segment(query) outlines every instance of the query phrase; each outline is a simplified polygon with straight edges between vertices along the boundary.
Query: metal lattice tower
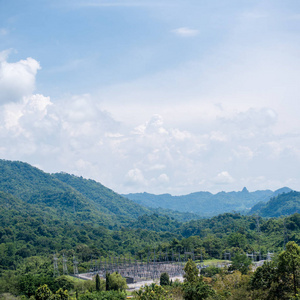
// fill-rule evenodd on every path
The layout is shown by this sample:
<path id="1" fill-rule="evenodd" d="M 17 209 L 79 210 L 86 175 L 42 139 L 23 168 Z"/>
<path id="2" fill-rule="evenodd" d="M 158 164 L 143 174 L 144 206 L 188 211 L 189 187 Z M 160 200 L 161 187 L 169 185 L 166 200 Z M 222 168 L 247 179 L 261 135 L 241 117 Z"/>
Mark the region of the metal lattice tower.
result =
<path id="1" fill-rule="evenodd" d="M 231 258 L 231 253 L 229 252 L 225 252 L 224 254 L 224 258 L 225 260 L 229 260 L 230 262 Z"/>
<path id="2" fill-rule="evenodd" d="M 168 254 L 168 249 L 166 249 L 165 256 L 165 262 L 169 263 L 167 262 L 169 262 L 169 257 L 168 259 L 169 254 L 168 256 L 169 252 Z"/>
<path id="3" fill-rule="evenodd" d="M 268 251 L 267 255 L 267 259 L 269 262 L 270 260 L 271 262 L 272 256 L 275 254 Z"/>
<path id="4" fill-rule="evenodd" d="M 185 260 L 186 261 L 188 261 L 189 257 L 193 260 L 191 261 L 195 261 L 194 251 L 190 252 L 186 251 L 184 252 Z"/>
<path id="5" fill-rule="evenodd" d="M 260 230 L 259 217 L 260 216 L 256 215 L 256 223 L 257 233 L 260 234 Z"/>
<path id="6" fill-rule="evenodd" d="M 261 245 L 260 232 L 261 234 L 260 230 L 259 217 L 258 213 L 256 216 L 256 224 L 258 237 L 259 253 L 259 262 L 261 259 Z"/>
<path id="7" fill-rule="evenodd" d="M 247 255 L 246 253 L 247 257 L 251 258 L 252 262 L 254 262 L 254 254 L 252 253 L 247 253 Z"/>
<path id="8" fill-rule="evenodd" d="M 284 230 L 284 251 L 286 249 L 286 245 L 288 242 L 288 235 L 286 225 L 285 220 L 283 220 Z"/>
<path id="9" fill-rule="evenodd" d="M 73 258 L 73 266 L 74 274 L 75 276 L 79 274 L 78 271 L 78 260 L 77 262 L 74 255 Z"/>
<path id="10" fill-rule="evenodd" d="M 63 273 L 64 275 L 68 275 L 67 260 L 65 256 L 64 255 L 63 253 Z"/>
<path id="11" fill-rule="evenodd" d="M 58 268 L 58 262 L 57 264 L 58 258 L 57 259 L 56 254 L 54 254 L 53 261 L 54 270 L 53 275 L 55 277 L 60 276 L 60 274 Z"/>

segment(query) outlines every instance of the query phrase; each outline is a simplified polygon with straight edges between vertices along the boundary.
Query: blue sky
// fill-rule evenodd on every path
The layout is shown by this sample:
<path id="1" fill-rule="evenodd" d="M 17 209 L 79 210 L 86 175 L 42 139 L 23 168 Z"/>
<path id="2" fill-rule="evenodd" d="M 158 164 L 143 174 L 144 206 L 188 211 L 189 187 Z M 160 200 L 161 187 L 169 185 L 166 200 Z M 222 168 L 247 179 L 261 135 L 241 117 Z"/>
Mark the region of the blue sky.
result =
<path id="1" fill-rule="evenodd" d="M 81 1 L 0 0 L 0 154 L 1 158 L 26 161 L 48 172 L 64 171 L 95 179 L 121 193 L 144 191 L 158 193 L 182 194 L 201 190 L 218 191 L 241 190 L 245 185 L 249 189 L 274 189 L 286 186 L 300 190 L 299 94 L 300 6 L 299 1 L 143 1 L 103 1 L 99 0 Z"/>

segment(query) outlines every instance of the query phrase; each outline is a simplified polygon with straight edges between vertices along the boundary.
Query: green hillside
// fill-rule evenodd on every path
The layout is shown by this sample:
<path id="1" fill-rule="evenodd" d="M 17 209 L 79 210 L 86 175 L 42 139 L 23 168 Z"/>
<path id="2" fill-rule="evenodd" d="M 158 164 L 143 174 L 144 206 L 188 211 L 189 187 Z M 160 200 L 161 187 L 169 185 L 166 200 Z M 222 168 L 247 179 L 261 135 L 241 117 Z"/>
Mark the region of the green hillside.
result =
<path id="1" fill-rule="evenodd" d="M 276 217 L 285 216 L 300 212 L 300 192 L 292 191 L 290 191 L 292 192 L 279 194 L 278 196 L 272 198 L 266 203 L 259 203 L 255 206 L 253 207 L 249 213 L 250 214 L 257 214 L 264 217 Z"/>
<path id="2" fill-rule="evenodd" d="M 97 207 L 86 197 L 71 187 L 52 176 L 26 163 L 13 161 L 0 160 L 0 191 L 10 194 L 26 203 L 34 205 L 34 209 L 40 209 L 45 214 L 50 216 L 54 219 L 67 220 L 70 222 L 82 221 L 94 223 L 108 227 L 112 227 L 119 223 L 119 219 L 115 216 L 109 215 L 105 208 L 101 209 Z"/>
<path id="3" fill-rule="evenodd" d="M 83 195 L 87 198 L 91 200 L 94 205 L 100 210 L 107 213 L 114 214 L 120 216 L 125 216 L 129 218 L 137 218 L 137 217 L 150 212 L 150 210 L 126 198 L 121 196 L 110 189 L 95 181 L 90 179 L 86 179 L 65 173 L 57 173 L 52 176 L 67 184 Z"/>

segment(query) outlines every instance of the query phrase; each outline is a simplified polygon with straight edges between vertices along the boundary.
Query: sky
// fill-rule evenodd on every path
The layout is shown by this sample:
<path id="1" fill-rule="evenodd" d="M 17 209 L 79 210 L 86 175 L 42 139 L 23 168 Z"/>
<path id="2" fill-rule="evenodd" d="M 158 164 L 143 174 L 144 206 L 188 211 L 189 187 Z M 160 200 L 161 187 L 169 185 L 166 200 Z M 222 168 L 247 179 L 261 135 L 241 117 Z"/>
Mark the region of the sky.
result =
<path id="1" fill-rule="evenodd" d="M 47 172 L 53 173 L 62 171 L 95 180 L 119 193 L 147 192 L 157 194 L 167 193 L 179 195 L 200 191 L 237 191 L 247 187 L 249 191 L 269 189 L 274 190 L 285 186 L 300 191 L 300 0 L 232 0 L 228 1 L 182 0 L 0 0 L 0 158 L 27 162 Z"/>

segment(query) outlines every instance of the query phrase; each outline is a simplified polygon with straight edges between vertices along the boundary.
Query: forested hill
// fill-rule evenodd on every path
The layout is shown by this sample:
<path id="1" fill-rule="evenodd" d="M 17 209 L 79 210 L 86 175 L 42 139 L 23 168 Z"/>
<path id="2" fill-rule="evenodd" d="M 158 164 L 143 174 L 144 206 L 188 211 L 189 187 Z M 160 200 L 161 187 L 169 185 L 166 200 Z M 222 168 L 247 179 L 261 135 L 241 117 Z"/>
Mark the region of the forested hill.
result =
<path id="1" fill-rule="evenodd" d="M 0 160 L 0 191 L 13 196 L 22 202 L 27 203 L 32 205 L 32 209 L 40 209 L 48 218 L 53 219 L 58 218 L 73 222 L 78 221 L 83 221 L 98 224 L 110 228 L 130 222 L 137 217 L 146 213 L 150 213 L 149 209 L 143 207 L 130 200 L 120 196 L 102 185 L 93 181 L 66 174 L 58 174 L 52 175 L 44 172 L 26 163 L 13 161 Z"/>
<path id="2" fill-rule="evenodd" d="M 150 213 L 150 210 L 118 194 L 102 185 L 102 184 L 90 179 L 86 179 L 65 173 L 62 172 L 60 173 L 53 174 L 54 177 L 70 186 L 92 201 L 93 204 L 100 210 L 105 209 L 106 212 L 118 215 L 119 216 L 126 216 L 132 218 L 136 218 L 147 213 Z"/>
<path id="3" fill-rule="evenodd" d="M 292 191 L 290 191 L 292 192 L 279 194 L 278 196 L 272 198 L 266 203 L 261 202 L 254 206 L 249 213 L 250 214 L 257 214 L 263 217 L 274 217 L 285 216 L 300 212 L 300 192 Z"/>
<path id="4" fill-rule="evenodd" d="M 178 196 L 173 196 L 169 194 L 156 195 L 147 193 L 142 193 L 128 194 L 124 196 L 144 206 L 155 208 L 161 207 L 162 208 L 167 208 L 184 212 L 188 212 L 195 213 L 201 216 L 212 216 L 227 212 L 236 211 L 245 212 L 250 210 L 253 206 L 259 202 L 267 202 L 272 197 L 284 192 L 289 192 L 292 190 L 288 188 L 283 188 L 274 192 L 270 190 L 265 190 L 250 192 L 245 188 L 241 191 L 237 192 L 222 192 L 215 194 L 208 192 L 197 192 L 186 195 Z"/>

